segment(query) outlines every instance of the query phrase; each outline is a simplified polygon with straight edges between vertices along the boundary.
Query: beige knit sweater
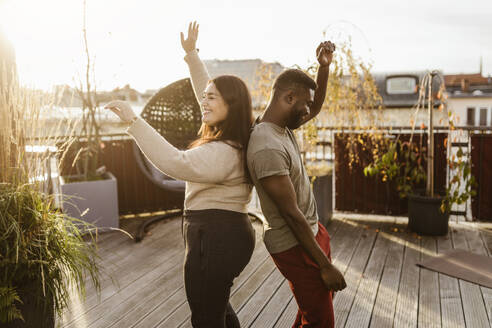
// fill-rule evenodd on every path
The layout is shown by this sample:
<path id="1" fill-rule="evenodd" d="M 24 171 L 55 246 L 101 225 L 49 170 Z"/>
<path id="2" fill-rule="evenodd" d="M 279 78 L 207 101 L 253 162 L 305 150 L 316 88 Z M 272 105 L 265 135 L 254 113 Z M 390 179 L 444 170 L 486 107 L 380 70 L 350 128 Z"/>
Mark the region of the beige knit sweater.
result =
<path id="1" fill-rule="evenodd" d="M 250 199 L 252 186 L 247 182 L 244 172 L 243 159 L 241 151 L 223 142 L 212 142 L 184 151 L 179 150 L 168 142 L 146 122 L 142 118 L 138 118 L 128 129 L 127 133 L 133 137 L 144 154 L 156 167 L 164 173 L 176 179 L 186 181 L 185 204 L 185 209 L 193 210 L 210 209 L 222 209 L 245 213 Z M 195 49 L 184 57 L 188 64 L 194 91 L 199 103 L 204 90 L 210 78 L 204 65 Z"/>

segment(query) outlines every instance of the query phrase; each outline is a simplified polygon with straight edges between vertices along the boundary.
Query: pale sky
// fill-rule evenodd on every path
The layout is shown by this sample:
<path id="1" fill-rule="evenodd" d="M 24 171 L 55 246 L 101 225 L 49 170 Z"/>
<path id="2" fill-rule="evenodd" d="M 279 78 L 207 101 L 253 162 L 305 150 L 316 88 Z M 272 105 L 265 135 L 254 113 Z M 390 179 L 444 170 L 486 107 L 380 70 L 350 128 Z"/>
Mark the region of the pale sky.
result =
<path id="1" fill-rule="evenodd" d="M 475 73 L 479 71 L 480 56 L 483 57 L 483 75 L 492 74 L 492 0 L 415 0 L 411 1 L 383 0 L 346 0 L 342 1 L 312 0 L 295 1 L 287 0 L 249 0 L 240 2 L 232 0 L 182 1 L 152 0 L 88 0 L 88 32 L 90 52 L 95 58 L 96 81 L 99 90 L 108 90 L 128 83 L 139 91 L 160 88 L 175 80 L 188 76 L 178 33 L 186 30 L 189 21 L 196 20 L 200 23 L 199 47 L 202 59 L 244 59 L 259 58 L 266 61 L 277 61 L 286 66 L 297 64 L 304 67 L 315 59 L 314 50 L 323 37 L 323 30 L 334 42 L 352 36 L 355 53 L 374 65 L 374 72 L 440 69 L 447 73 Z M 54 84 L 74 84 L 84 69 L 82 33 L 82 0 L 0 0 L 0 27 L 15 46 L 20 77 L 24 84 L 48 90 Z"/>

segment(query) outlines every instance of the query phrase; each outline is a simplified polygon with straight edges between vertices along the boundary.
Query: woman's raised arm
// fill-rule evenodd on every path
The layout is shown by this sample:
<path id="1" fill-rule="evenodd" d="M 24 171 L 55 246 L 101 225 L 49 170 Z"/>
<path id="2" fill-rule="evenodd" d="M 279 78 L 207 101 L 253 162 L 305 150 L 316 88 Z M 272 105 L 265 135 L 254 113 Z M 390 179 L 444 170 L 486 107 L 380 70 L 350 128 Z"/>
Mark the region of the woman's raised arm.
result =
<path id="1" fill-rule="evenodd" d="M 186 53 L 185 60 L 187 62 L 189 69 L 192 83 L 196 98 L 199 103 L 202 101 L 203 93 L 208 83 L 211 79 L 207 70 L 204 64 L 201 60 L 198 55 L 198 51 L 196 48 L 196 43 L 198 38 L 199 26 L 200 25 L 195 22 L 189 24 L 188 31 L 188 36 L 185 40 L 183 32 L 180 33 L 182 46 Z"/>

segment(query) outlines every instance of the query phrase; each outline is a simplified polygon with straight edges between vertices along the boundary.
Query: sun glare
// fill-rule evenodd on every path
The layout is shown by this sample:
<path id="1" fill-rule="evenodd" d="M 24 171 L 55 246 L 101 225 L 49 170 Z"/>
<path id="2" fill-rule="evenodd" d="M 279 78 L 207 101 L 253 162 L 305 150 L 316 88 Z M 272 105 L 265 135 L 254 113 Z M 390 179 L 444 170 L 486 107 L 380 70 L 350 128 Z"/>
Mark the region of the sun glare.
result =
<path id="1" fill-rule="evenodd" d="M 66 67 L 76 60 L 70 54 L 72 49 L 80 47 L 80 41 L 72 36 L 80 34 L 82 16 L 81 12 L 82 5 L 75 6 L 76 1 L 50 0 L 46 1 L 24 0 L 5 0 L 1 3 L 0 22 L 2 29 L 12 44 L 15 50 L 19 75 L 23 83 L 37 88 L 46 89 L 53 84 L 71 82 L 66 80 Z"/>

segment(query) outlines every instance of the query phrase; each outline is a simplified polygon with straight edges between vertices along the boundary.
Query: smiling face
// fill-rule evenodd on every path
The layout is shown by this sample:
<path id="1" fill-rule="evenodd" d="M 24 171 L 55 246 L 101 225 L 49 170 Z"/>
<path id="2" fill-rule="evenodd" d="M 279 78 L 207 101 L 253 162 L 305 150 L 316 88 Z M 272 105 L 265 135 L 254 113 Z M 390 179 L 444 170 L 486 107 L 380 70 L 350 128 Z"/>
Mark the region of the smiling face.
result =
<path id="1" fill-rule="evenodd" d="M 205 89 L 201 103 L 202 115 L 202 119 L 203 123 L 209 126 L 216 126 L 222 122 L 227 118 L 228 111 L 228 107 L 223 98 L 220 94 L 213 82 L 210 82 Z"/>
<path id="2" fill-rule="evenodd" d="M 313 104 L 314 95 L 314 91 L 307 88 L 303 88 L 297 91 L 296 101 L 290 110 L 289 119 L 288 117 L 287 127 L 292 130 L 297 128 L 301 126 L 310 113 L 310 109 Z"/>

